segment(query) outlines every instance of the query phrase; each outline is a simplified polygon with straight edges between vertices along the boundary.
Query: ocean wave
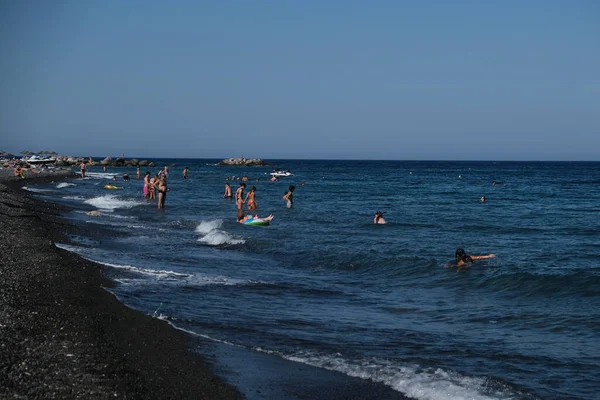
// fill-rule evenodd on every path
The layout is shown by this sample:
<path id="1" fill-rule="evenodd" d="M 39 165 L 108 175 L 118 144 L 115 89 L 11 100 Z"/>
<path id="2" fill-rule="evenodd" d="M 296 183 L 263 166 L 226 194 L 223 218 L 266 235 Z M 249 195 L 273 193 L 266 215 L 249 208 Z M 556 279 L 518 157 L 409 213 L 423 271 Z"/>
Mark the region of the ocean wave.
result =
<path id="1" fill-rule="evenodd" d="M 38 193 L 50 192 L 53 190 L 48 189 L 34 188 L 26 186 L 23 186 L 22 189 L 24 189 L 28 191 Z"/>
<path id="2" fill-rule="evenodd" d="M 62 182 L 58 184 L 57 183 L 56 188 L 63 188 L 71 186 L 76 186 L 76 185 L 72 183 Z"/>
<path id="3" fill-rule="evenodd" d="M 240 238 L 236 238 L 226 232 L 218 230 L 215 230 L 210 232 L 204 236 L 198 239 L 198 241 L 207 245 L 213 246 L 226 245 L 234 245 L 243 244 L 246 242 L 245 239 Z"/>
<path id="4" fill-rule="evenodd" d="M 452 371 L 448 371 L 438 368 L 424 368 L 417 365 L 399 365 L 387 360 L 372 358 L 373 359 L 351 360 L 345 359 L 339 354 L 320 354 L 308 351 L 304 351 L 289 355 L 278 351 L 269 350 L 258 347 L 253 350 L 273 355 L 292 361 L 342 373 L 346 375 L 381 383 L 411 398 L 426 400 L 449 399 L 467 399 L 487 400 L 510 399 L 519 398 L 518 394 L 501 383 L 485 377 L 468 377 Z"/>
<path id="5" fill-rule="evenodd" d="M 181 273 L 169 270 L 157 270 L 145 268 L 138 267 L 130 265 L 124 265 L 108 263 L 99 261 L 94 261 L 96 262 L 113 268 L 120 269 L 139 274 L 148 275 L 160 278 L 177 278 L 177 279 L 194 277 L 194 275 L 192 274 Z"/>
<path id="6" fill-rule="evenodd" d="M 91 205 L 99 209 L 106 211 L 111 211 L 115 209 L 122 208 L 132 208 L 136 206 L 142 205 L 143 203 L 138 201 L 132 200 L 121 199 L 116 195 L 105 195 L 103 196 L 95 197 L 84 201 L 84 203 Z"/>
<path id="7" fill-rule="evenodd" d="M 591 272 L 586 271 L 567 274 L 538 274 L 526 272 L 508 273 L 488 278 L 480 281 L 477 287 L 484 288 L 488 288 L 495 291 L 506 291 L 511 293 L 527 297 L 542 296 L 556 297 L 561 296 L 600 296 L 598 289 L 600 286 L 600 276 Z"/>
<path id="8" fill-rule="evenodd" d="M 223 220 L 221 219 L 215 219 L 217 220 L 201 221 L 199 225 L 196 226 L 195 231 L 197 233 L 202 234 L 206 234 L 212 231 L 220 228 L 223 224 Z"/>
<path id="9" fill-rule="evenodd" d="M 115 173 L 94 172 L 86 172 L 86 176 L 87 178 L 96 179 L 103 179 L 108 180 L 106 179 L 111 179 L 116 175 L 120 175 Z"/>
<path id="10" fill-rule="evenodd" d="M 212 246 L 245 244 L 246 240 L 242 238 L 237 238 L 224 231 L 219 229 L 223 224 L 223 219 L 215 219 L 217 220 L 202 221 L 196 226 L 195 232 L 202 235 L 197 241 Z"/>

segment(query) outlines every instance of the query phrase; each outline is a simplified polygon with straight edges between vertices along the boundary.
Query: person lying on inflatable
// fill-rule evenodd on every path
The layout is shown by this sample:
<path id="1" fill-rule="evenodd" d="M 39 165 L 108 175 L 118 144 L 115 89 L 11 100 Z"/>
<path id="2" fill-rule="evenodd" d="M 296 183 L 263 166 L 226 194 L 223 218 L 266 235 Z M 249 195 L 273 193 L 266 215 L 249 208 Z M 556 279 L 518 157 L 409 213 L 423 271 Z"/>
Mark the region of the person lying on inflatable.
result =
<path id="1" fill-rule="evenodd" d="M 245 215 L 242 214 L 238 215 L 238 222 L 242 224 L 249 225 L 266 226 L 270 224 L 270 221 L 275 217 L 271 214 L 266 217 L 262 218 L 257 215 L 253 216 L 249 215 L 247 216 L 243 216 Z"/>
<path id="2" fill-rule="evenodd" d="M 112 190 L 116 190 L 123 189 L 123 187 L 118 186 L 110 184 L 106 184 L 104 187 L 104 189 Z"/>

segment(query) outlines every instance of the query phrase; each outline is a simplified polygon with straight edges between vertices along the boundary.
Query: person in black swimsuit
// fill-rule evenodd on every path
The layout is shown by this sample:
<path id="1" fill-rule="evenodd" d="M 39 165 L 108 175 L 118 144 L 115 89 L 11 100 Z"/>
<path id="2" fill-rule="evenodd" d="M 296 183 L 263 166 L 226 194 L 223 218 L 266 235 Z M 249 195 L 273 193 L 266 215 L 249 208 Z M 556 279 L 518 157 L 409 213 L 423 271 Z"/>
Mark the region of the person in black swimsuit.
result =
<path id="1" fill-rule="evenodd" d="M 466 265 L 471 264 L 476 260 L 494 258 L 495 256 L 494 254 L 482 255 L 467 255 L 464 249 L 458 248 L 456 251 L 455 255 L 457 266 L 461 267 Z"/>

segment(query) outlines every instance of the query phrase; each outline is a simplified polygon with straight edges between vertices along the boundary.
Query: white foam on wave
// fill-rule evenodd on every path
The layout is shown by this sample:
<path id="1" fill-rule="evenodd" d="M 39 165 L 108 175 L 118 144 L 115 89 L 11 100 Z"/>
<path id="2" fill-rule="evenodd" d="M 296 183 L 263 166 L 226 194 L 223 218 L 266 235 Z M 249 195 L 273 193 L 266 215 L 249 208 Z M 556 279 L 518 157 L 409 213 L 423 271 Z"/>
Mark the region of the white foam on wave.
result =
<path id="1" fill-rule="evenodd" d="M 93 179 L 111 179 L 116 175 L 120 175 L 116 173 L 92 172 L 86 172 L 86 177 Z"/>
<path id="2" fill-rule="evenodd" d="M 203 275 L 192 273 L 184 273 L 168 270 L 158 270 L 138 267 L 133 265 L 126 265 L 103 262 L 85 257 L 85 251 L 90 249 L 64 244 L 56 243 L 56 247 L 75 253 L 90 261 L 117 269 L 124 270 L 142 276 L 150 277 L 155 279 L 120 278 L 115 280 L 121 283 L 126 284 L 136 283 L 137 284 L 151 283 L 156 281 L 178 285 L 193 286 L 201 286 L 218 285 L 231 286 L 251 284 L 254 282 L 220 276 Z"/>
<path id="3" fill-rule="evenodd" d="M 42 193 L 47 192 L 51 192 L 51 190 L 50 189 L 32 188 L 25 186 L 21 187 L 26 190 L 31 192 Z"/>
<path id="4" fill-rule="evenodd" d="M 201 234 L 206 234 L 212 231 L 220 228 L 223 224 L 223 220 L 221 219 L 215 219 L 217 220 L 201 221 L 200 224 L 195 228 L 195 232 Z"/>
<path id="5" fill-rule="evenodd" d="M 156 270 L 128 265 L 123 265 L 94 261 L 101 264 L 141 275 L 149 276 L 164 284 L 184 285 L 187 287 L 216 285 L 230 286 L 243 285 L 249 283 L 242 280 L 229 278 L 222 276 L 216 276 L 197 274 L 194 273 L 190 274 L 177 272 L 169 270 Z M 153 280 L 142 280 L 134 278 L 121 278 L 115 279 L 122 284 L 152 284 Z"/>
<path id="6" fill-rule="evenodd" d="M 72 183 L 62 182 L 58 184 L 57 183 L 56 188 L 63 188 L 71 186 L 76 186 L 76 185 Z"/>
<path id="7" fill-rule="evenodd" d="M 55 246 L 58 248 L 71 252 L 78 254 L 80 254 L 81 248 L 77 246 L 68 245 L 59 243 L 55 243 Z"/>
<path id="8" fill-rule="evenodd" d="M 198 239 L 198 241 L 211 246 L 217 246 L 226 244 L 235 245 L 240 244 L 244 244 L 245 240 L 241 238 L 236 238 L 229 234 L 223 231 L 215 230 L 210 232 L 204 236 Z"/>
<path id="9" fill-rule="evenodd" d="M 63 199 L 70 200 L 76 200 L 80 201 L 85 200 L 85 198 L 81 196 L 63 196 Z"/>
<path id="10" fill-rule="evenodd" d="M 161 278 L 188 278 L 193 276 L 193 274 L 180 273 L 178 272 L 167 270 L 156 270 L 138 267 L 130 265 L 122 265 L 103 262 L 95 261 L 101 264 L 114 268 L 126 270 L 140 274 L 153 276 Z"/>
<path id="11" fill-rule="evenodd" d="M 486 400 L 505 400 L 517 398 L 519 396 L 507 388 L 489 393 L 489 378 L 473 377 L 467 377 L 451 371 L 446 371 L 439 368 L 422 368 L 416 365 L 398 365 L 387 360 L 373 359 L 354 361 L 347 360 L 338 355 L 325 355 L 308 352 L 302 352 L 291 355 L 286 355 L 280 352 L 258 348 L 253 350 L 275 355 L 288 360 L 343 373 L 350 376 L 382 383 L 409 397 L 422 400 L 461 399 Z"/>
<path id="12" fill-rule="evenodd" d="M 143 203 L 138 201 L 132 200 L 122 199 L 115 195 L 105 195 L 101 196 L 92 198 L 85 201 L 86 204 L 89 204 L 99 209 L 106 211 L 112 211 L 118 208 L 132 208 L 136 206 L 142 205 Z"/>
<path id="13" fill-rule="evenodd" d="M 245 240 L 242 238 L 237 238 L 220 229 L 223 224 L 223 219 L 217 219 L 215 220 L 203 221 L 196 227 L 195 232 L 202 235 L 204 235 L 197 240 L 200 242 L 212 246 L 217 246 L 227 244 L 233 245 L 240 244 L 244 244 Z"/>

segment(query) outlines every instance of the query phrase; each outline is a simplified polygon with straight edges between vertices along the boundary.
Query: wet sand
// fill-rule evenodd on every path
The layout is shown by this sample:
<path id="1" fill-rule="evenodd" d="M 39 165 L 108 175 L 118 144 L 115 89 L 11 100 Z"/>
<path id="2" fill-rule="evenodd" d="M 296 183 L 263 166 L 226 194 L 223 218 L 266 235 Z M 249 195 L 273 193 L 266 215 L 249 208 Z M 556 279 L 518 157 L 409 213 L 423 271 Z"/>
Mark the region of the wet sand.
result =
<path id="1" fill-rule="evenodd" d="M 57 204 L 34 198 L 21 187 L 29 183 L 59 181 L 78 176 L 66 170 L 46 171 L 36 175 L 29 173 L 25 179 L 17 180 L 9 169 L 0 169 L 0 374 L 0 397 L 21 398 L 229 399 L 405 399 L 401 394 L 383 385 L 338 373 L 284 360 L 278 357 L 202 340 L 177 329 L 163 321 L 127 307 L 107 290 L 112 284 L 105 277 L 105 267 L 58 248 L 53 243 L 66 241 L 66 235 L 76 229 L 59 215 L 68 209 Z"/>

